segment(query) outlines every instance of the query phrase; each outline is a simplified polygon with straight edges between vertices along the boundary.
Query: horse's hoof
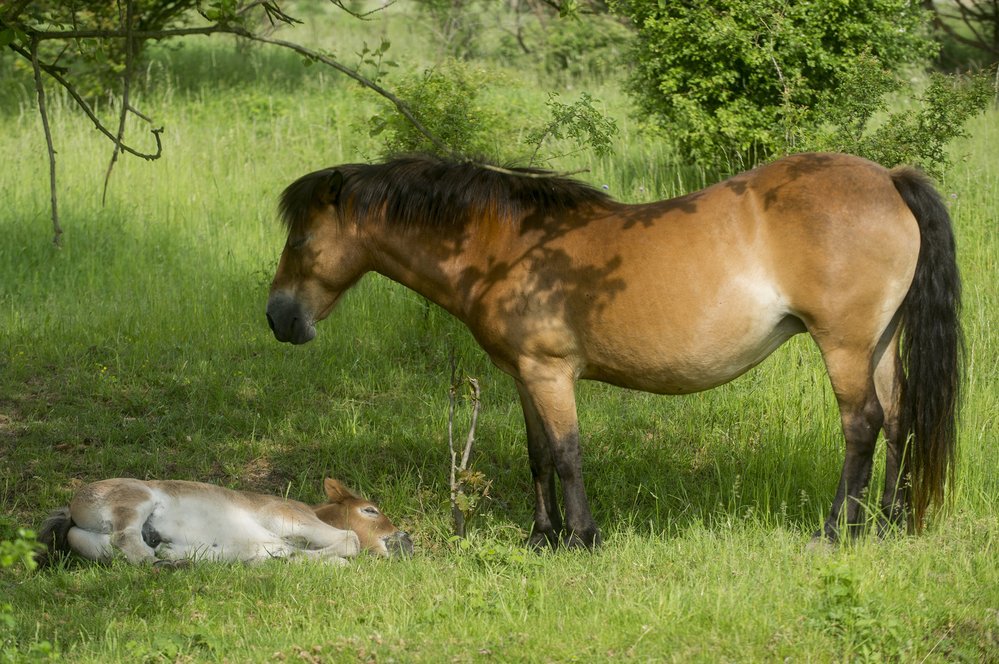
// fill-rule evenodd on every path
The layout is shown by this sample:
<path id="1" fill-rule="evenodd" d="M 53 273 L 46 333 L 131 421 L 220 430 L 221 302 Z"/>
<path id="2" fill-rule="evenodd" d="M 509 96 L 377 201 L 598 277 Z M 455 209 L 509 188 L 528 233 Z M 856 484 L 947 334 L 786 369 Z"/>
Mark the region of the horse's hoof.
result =
<path id="1" fill-rule="evenodd" d="M 559 543 L 559 535 L 553 530 L 547 530 L 545 531 L 533 531 L 530 536 L 527 543 L 528 548 L 535 551 L 553 550 L 557 548 Z"/>
<path id="2" fill-rule="evenodd" d="M 823 553 L 833 551 L 836 547 L 836 538 L 828 536 L 822 529 L 815 532 L 808 543 L 805 548 L 807 552 L 814 553 Z"/>
<path id="3" fill-rule="evenodd" d="M 599 532 L 595 529 L 584 531 L 573 531 L 564 539 L 563 544 L 567 549 L 574 550 L 593 550 L 599 547 L 602 543 L 602 539 Z"/>
<path id="4" fill-rule="evenodd" d="M 882 518 L 878 520 L 877 531 L 878 538 L 882 540 L 893 538 L 903 537 L 907 533 L 907 529 L 905 523 L 900 523 L 894 520 Z"/>

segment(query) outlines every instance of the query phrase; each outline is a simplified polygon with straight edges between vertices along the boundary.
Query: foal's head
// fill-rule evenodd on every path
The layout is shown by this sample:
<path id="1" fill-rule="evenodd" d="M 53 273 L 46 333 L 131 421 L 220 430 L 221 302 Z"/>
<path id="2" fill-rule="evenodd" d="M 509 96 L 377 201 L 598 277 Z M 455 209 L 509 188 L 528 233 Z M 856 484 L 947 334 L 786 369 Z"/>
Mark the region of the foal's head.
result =
<path id="1" fill-rule="evenodd" d="M 337 480 L 328 478 L 324 482 L 324 487 L 329 502 L 314 508 L 316 516 L 325 523 L 341 529 L 350 530 L 356 533 L 364 550 L 383 556 L 407 555 L 412 553 L 413 549 L 412 541 L 407 533 L 396 528 L 374 503 L 359 496 Z"/>

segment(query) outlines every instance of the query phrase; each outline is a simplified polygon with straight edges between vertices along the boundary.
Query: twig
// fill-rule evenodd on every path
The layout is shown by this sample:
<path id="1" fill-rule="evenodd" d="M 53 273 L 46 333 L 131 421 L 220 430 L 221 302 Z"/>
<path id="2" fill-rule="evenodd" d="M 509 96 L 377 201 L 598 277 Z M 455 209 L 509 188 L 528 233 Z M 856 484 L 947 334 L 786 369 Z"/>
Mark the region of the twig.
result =
<path id="1" fill-rule="evenodd" d="M 405 102 L 381 86 L 362 75 L 358 72 L 321 53 L 295 43 L 282 40 L 263 37 L 248 33 L 241 35 L 251 40 L 280 46 L 294 51 L 309 58 L 320 62 L 346 75 L 390 101 L 403 116 L 440 151 L 444 154 L 453 154 L 452 150 L 437 137 L 433 134 L 418 120 Z"/>
<path id="2" fill-rule="evenodd" d="M 457 497 L 458 489 L 457 474 L 458 466 L 453 434 L 453 424 L 456 407 L 457 387 L 456 375 L 457 371 L 457 366 L 453 348 L 450 354 L 451 380 L 449 390 L 449 409 L 447 430 L 450 464 L 449 484 L 450 490 L 450 501 L 455 535 L 460 537 L 464 536 L 464 517 L 457 504 Z"/>
<path id="3" fill-rule="evenodd" d="M 54 235 L 53 244 L 60 247 L 60 239 L 63 232 L 59 222 L 57 198 L 56 177 L 56 163 L 55 152 L 48 118 L 44 88 L 41 77 L 41 70 L 37 56 L 38 42 L 33 40 L 31 44 L 30 58 L 32 63 L 40 116 L 41 116 L 47 147 L 49 161 L 50 183 L 51 215 Z"/>
<path id="4" fill-rule="evenodd" d="M 471 377 L 465 378 L 471 390 L 472 410 L 471 419 L 460 461 L 454 442 L 453 427 L 458 390 L 462 382 L 457 377 L 458 370 L 453 348 L 450 353 L 451 383 L 449 390 L 448 441 L 450 457 L 450 498 L 455 536 L 464 537 L 467 523 L 476 510 L 471 510 L 467 518 L 458 503 L 458 495 L 464 493 L 463 486 L 466 479 L 462 476 L 468 469 L 475 440 L 475 432 L 481 405 L 481 393 L 478 380 Z"/>
<path id="5" fill-rule="evenodd" d="M 467 435 L 460 468 L 462 471 L 467 469 L 475 439 L 475 432 L 479 413 L 481 406 L 481 396 L 480 387 L 477 379 L 470 376 L 467 380 L 472 390 L 472 398 L 473 409 L 471 417 L 470 427 Z"/>
<path id="6" fill-rule="evenodd" d="M 115 138 L 112 154 L 105 176 L 102 197 L 102 206 L 106 204 L 106 197 L 110 178 L 112 171 L 120 153 L 126 126 L 127 117 L 130 110 L 129 99 L 131 79 L 133 74 L 134 44 L 131 34 L 134 14 L 134 0 L 126 0 L 126 5 L 124 13 L 124 22 L 127 35 L 125 39 L 125 66 L 122 76 L 122 93 L 118 132 Z M 122 13 L 119 0 L 119 16 Z"/>
<path id="7" fill-rule="evenodd" d="M 39 68 L 60 84 L 94 124 L 96 128 L 110 140 L 115 141 L 115 135 L 102 124 L 89 105 L 76 90 L 73 85 L 62 76 L 59 68 L 38 62 Z M 122 151 L 147 160 L 154 160 L 160 158 L 162 151 L 162 146 L 159 134 L 163 131 L 163 127 L 150 130 L 156 140 L 156 153 L 144 153 L 137 150 L 125 143 L 120 144 Z M 32 60 L 31 54 L 21 47 L 15 44 L 11 44 L 7 46 L 27 59 Z"/>
<path id="8" fill-rule="evenodd" d="M 577 174 L 589 172 L 590 169 L 586 168 L 563 172 L 551 172 L 547 171 L 537 172 L 532 172 L 520 170 L 513 170 L 489 164 L 472 162 L 476 165 L 484 169 L 508 175 L 539 179 L 569 177 Z"/>

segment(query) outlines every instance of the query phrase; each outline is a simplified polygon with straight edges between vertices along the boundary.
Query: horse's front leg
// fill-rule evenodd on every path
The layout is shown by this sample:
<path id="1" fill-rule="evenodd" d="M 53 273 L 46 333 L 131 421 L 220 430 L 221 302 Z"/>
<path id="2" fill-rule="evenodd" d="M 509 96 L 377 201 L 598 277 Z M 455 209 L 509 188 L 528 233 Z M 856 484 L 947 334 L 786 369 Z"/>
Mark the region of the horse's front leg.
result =
<path id="1" fill-rule="evenodd" d="M 535 495 L 535 505 L 534 520 L 530 537 L 528 543 L 530 547 L 537 549 L 549 547 L 554 548 L 558 546 L 563 523 L 556 496 L 554 463 L 551 445 L 543 423 L 531 397 L 523 383 L 516 381 L 518 391 L 524 415 L 528 446 L 530 465 Z"/>
<path id="2" fill-rule="evenodd" d="M 565 521 L 563 543 L 570 548 L 591 548 L 600 544 L 600 536 L 588 505 L 583 479 L 577 416 L 574 392 L 575 378 L 562 363 L 547 364 L 525 361 L 521 367 L 521 380 L 534 405 L 550 444 L 551 456 L 563 490 Z M 547 493 L 548 487 L 541 486 L 541 494 Z"/>

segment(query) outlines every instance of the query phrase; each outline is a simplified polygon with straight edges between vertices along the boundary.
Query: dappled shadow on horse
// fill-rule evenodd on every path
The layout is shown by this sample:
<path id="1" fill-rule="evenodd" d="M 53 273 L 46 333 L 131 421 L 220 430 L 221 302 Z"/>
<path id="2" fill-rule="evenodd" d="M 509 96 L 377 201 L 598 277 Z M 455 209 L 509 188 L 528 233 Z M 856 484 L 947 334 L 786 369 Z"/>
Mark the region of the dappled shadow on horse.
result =
<path id="1" fill-rule="evenodd" d="M 364 550 L 380 556 L 394 556 L 412 553 L 412 543 L 408 534 L 396 528 L 374 503 L 361 497 L 333 478 L 323 482 L 328 502 L 312 507 L 294 500 L 183 480 L 145 481 L 124 477 L 93 482 L 79 489 L 68 506 L 54 512 L 43 524 L 38 537 L 48 548 L 37 560 L 43 565 L 51 561 L 54 554 L 71 552 L 90 560 L 106 562 L 119 554 L 130 563 L 175 566 L 201 560 L 255 563 L 275 558 L 289 558 L 340 563 Z"/>
<path id="2" fill-rule="evenodd" d="M 961 361 L 960 284 L 950 217 L 939 195 L 924 176 L 911 168 L 888 169 L 856 157 L 838 154 L 796 154 L 676 199 L 637 205 L 619 203 L 586 184 L 534 170 L 509 170 L 436 158 L 408 157 L 374 165 L 350 164 L 311 173 L 292 183 L 282 194 L 281 213 L 288 232 L 267 305 L 267 319 L 278 340 L 299 344 L 311 340 L 345 291 L 372 270 L 417 291 L 465 323 L 496 366 L 513 377 L 524 413 L 535 504 L 531 544 L 593 547 L 600 539 L 584 490 L 575 387 L 580 378 L 662 394 L 686 394 L 723 385 L 754 367 L 792 336 L 807 331 L 820 350 L 837 401 L 845 443 L 845 457 L 831 511 L 817 536 L 833 540 L 860 532 L 867 521 L 863 506 L 879 431 L 887 441 L 885 482 L 879 507 L 882 528 L 920 528 L 929 507 L 940 504 L 953 473 Z"/>

